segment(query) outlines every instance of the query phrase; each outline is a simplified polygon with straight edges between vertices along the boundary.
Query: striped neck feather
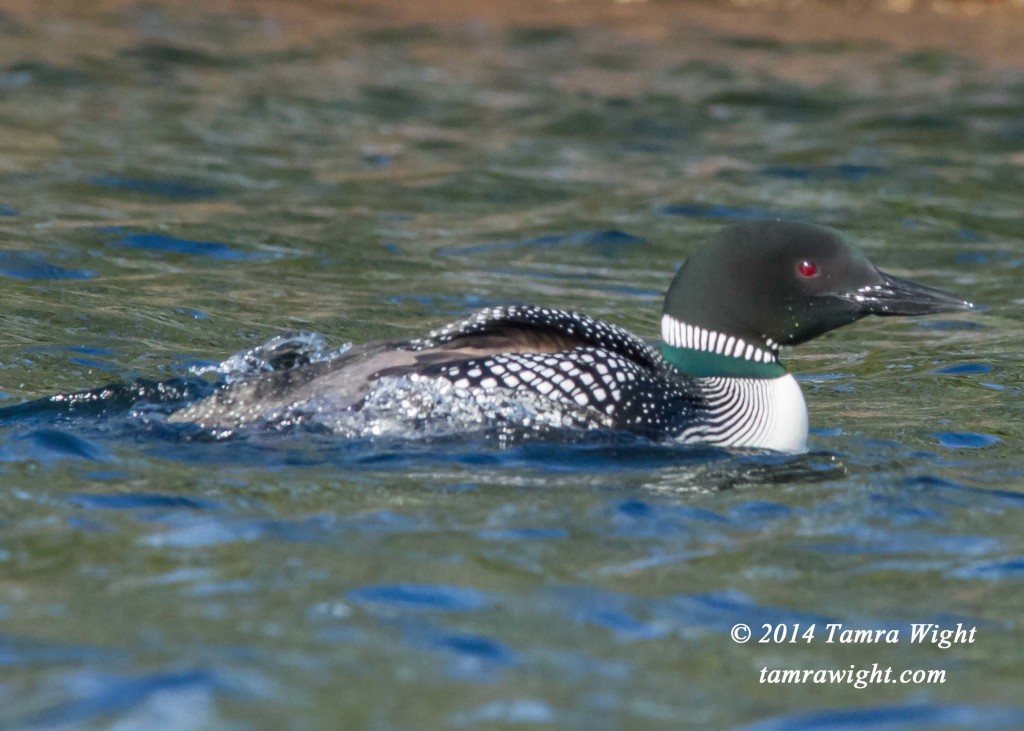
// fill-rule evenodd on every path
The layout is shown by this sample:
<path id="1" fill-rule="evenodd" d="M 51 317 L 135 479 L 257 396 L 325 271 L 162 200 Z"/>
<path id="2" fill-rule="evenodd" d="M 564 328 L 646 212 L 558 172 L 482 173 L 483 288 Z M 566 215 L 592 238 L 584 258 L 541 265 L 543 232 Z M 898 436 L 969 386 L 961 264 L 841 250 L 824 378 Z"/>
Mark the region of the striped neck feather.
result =
<path id="1" fill-rule="evenodd" d="M 778 360 L 777 346 L 769 339 L 765 348 L 749 343 L 740 338 L 682 322 L 666 313 L 662 318 L 661 324 L 664 343 L 663 352 L 666 359 L 682 372 L 699 377 L 723 376 L 757 378 L 775 378 L 786 374 L 786 370 Z"/>

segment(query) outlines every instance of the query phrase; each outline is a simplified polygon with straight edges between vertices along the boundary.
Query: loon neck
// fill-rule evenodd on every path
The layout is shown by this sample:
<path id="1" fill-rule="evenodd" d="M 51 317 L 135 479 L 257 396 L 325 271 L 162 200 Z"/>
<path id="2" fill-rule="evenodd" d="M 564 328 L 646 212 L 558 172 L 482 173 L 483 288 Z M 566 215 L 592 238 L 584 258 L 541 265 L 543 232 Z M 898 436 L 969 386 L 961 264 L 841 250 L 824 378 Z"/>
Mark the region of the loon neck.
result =
<path id="1" fill-rule="evenodd" d="M 787 374 L 786 369 L 777 361 L 768 363 L 749 361 L 741 357 L 729 356 L 688 348 L 681 348 L 663 344 L 662 351 L 664 358 L 681 372 L 696 377 L 778 378 Z"/>
<path id="2" fill-rule="evenodd" d="M 666 360 L 683 373 L 697 377 L 777 378 L 786 375 L 787 371 L 778 360 L 777 351 L 771 341 L 765 346 L 756 345 L 737 337 L 687 324 L 666 313 L 662 317 L 663 354 Z"/>

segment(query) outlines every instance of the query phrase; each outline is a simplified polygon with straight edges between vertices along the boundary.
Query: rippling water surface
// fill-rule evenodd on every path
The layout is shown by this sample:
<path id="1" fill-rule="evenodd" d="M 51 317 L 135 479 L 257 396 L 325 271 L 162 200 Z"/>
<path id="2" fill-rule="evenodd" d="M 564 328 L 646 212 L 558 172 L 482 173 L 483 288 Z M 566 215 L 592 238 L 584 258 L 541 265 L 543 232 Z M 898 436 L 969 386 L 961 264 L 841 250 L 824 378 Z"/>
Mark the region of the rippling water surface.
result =
<path id="1" fill-rule="evenodd" d="M 6 408 L 47 394 L 142 378 L 174 379 L 290 329 L 322 333 L 330 345 L 415 335 L 485 305 L 521 301 L 577 309 L 655 337 L 661 297 L 674 269 L 707 234 L 728 222 L 778 216 L 840 227 L 882 267 L 961 294 L 981 304 L 980 312 L 915 321 L 865 321 L 787 354 L 810 402 L 811 453 L 797 457 L 664 447 L 626 440 L 496 447 L 486 436 L 418 442 L 294 433 L 197 442 L 158 428 L 141 413 L 5 409 L 0 438 L 0 726 L 36 728 L 753 728 L 1024 728 L 1022 368 L 1024 281 L 1024 71 L 936 48 L 907 48 L 856 37 L 791 43 L 696 22 L 682 6 L 632 5 L 580 23 L 559 4 L 527 23 L 442 15 L 426 24 L 374 5 L 190 6 L 115 1 L 93 9 L 0 2 L 0 395 Z M 762 668 L 869 668 L 946 670 L 943 685 L 759 684 Z M 976 626 L 976 642 L 945 649 L 907 641 L 910 623 Z M 899 644 L 827 644 L 825 624 L 902 631 Z M 762 623 L 818 627 L 812 643 L 759 644 Z M 756 629 L 748 645 L 729 639 L 738 622 Z"/>

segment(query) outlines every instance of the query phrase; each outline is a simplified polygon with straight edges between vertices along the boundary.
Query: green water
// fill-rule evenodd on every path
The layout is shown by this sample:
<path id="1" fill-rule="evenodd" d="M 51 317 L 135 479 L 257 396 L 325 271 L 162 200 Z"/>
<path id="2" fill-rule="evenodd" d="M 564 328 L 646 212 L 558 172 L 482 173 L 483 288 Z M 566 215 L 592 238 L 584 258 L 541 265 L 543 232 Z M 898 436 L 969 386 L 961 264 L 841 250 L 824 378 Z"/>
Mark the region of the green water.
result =
<path id="1" fill-rule="evenodd" d="M 720 728 L 759 723 L 761 728 L 1021 728 L 1024 462 L 1021 457 L 1024 70 L 1000 69 L 938 49 L 911 54 L 878 42 L 784 44 L 677 23 L 655 41 L 621 24 L 506 28 L 480 21 L 385 25 L 367 7 L 323 8 L 324 28 L 308 35 L 240 8 L 236 14 L 138 4 L 68 16 L 0 13 L 0 388 L 6 404 L 131 378 L 180 376 L 190 364 L 215 362 L 287 329 L 320 331 L 333 343 L 415 335 L 487 304 L 520 301 L 576 309 L 656 338 L 661 296 L 679 262 L 720 225 L 765 216 L 837 226 L 883 268 L 958 293 L 982 305 L 980 312 L 919 321 L 867 320 L 786 354 L 809 402 L 812 455 L 796 458 L 586 445 L 531 445 L 502 451 L 481 443 L 343 445 L 320 434 L 188 445 L 121 421 L 9 420 L 0 430 L 0 726 L 53 728 Z M 759 684 L 760 669 L 872 666 L 947 670 L 947 682 L 933 685 Z M 811 644 L 733 643 L 728 630 L 736 623 L 817 625 Z M 977 642 L 944 650 L 907 642 L 907 623 L 977 626 Z M 825 644 L 824 624 L 903 630 L 897 645 Z"/>

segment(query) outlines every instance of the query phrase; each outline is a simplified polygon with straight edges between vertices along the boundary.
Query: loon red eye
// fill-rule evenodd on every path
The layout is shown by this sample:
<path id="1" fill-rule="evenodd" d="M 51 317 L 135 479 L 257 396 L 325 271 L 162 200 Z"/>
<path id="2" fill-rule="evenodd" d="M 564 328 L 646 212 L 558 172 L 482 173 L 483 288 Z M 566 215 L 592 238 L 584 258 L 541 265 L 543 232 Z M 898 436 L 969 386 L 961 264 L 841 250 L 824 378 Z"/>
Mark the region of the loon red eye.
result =
<path id="1" fill-rule="evenodd" d="M 799 264 L 798 269 L 799 274 L 804 277 L 807 278 L 815 277 L 818 273 L 818 267 L 812 262 L 805 260 Z"/>

